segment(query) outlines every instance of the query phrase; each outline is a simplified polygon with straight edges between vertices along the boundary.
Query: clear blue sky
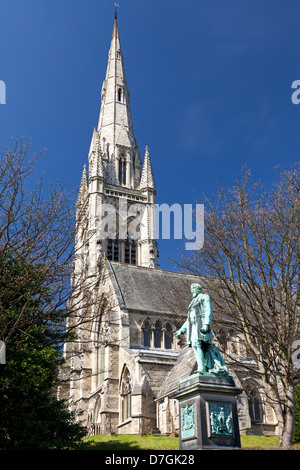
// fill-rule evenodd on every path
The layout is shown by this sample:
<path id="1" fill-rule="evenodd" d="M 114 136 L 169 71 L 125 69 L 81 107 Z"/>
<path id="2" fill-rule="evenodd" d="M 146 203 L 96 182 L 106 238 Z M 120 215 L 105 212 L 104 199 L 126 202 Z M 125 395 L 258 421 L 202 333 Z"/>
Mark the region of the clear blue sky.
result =
<path id="1" fill-rule="evenodd" d="M 142 156 L 148 144 L 157 187 L 157 203 L 195 203 L 195 195 L 214 193 L 216 180 L 223 186 L 230 185 L 244 163 L 253 169 L 254 177 L 261 178 L 267 185 L 278 176 L 273 166 L 280 164 L 284 169 L 300 159 L 300 107 L 291 103 L 292 81 L 300 79 L 300 0 L 217 0 L 211 1 L 193 0 L 186 2 L 179 0 L 119 0 L 118 21 L 136 136 Z M 6 83 L 6 105 L 0 105 L 0 149 L 9 144 L 11 136 L 31 136 L 33 151 L 47 150 L 39 164 L 39 171 L 44 171 L 46 180 L 68 182 L 71 189 L 79 184 L 83 165 L 86 161 L 93 129 L 97 124 L 100 107 L 100 92 L 105 75 L 114 17 L 114 1 L 107 0 L 0 0 L 0 79 Z M 166 255 L 174 255 L 181 242 L 160 242 L 161 268 L 169 267 Z"/>

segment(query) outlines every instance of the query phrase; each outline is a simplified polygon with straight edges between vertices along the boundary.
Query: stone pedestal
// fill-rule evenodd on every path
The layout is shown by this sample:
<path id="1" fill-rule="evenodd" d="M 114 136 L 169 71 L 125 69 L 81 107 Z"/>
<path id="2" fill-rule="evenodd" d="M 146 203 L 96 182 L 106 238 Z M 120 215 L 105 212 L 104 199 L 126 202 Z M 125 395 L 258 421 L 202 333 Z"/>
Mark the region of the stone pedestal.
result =
<path id="1" fill-rule="evenodd" d="M 202 375 L 196 373 L 179 382 L 178 391 L 175 396 L 179 402 L 179 450 L 188 450 L 239 449 L 241 446 L 237 410 L 237 395 L 241 393 L 241 389 L 236 388 L 233 380 L 231 376 L 221 377 L 215 377 L 208 374 Z"/>

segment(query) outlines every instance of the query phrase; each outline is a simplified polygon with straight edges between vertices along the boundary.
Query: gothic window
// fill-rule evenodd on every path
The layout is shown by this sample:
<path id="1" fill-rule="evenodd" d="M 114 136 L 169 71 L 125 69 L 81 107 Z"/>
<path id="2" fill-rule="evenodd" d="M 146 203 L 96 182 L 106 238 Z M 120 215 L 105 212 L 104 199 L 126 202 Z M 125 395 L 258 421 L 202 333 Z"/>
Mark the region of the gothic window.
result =
<path id="1" fill-rule="evenodd" d="M 120 262 L 133 265 L 137 265 L 137 243 L 129 238 L 130 239 L 124 240 L 112 239 L 108 239 L 107 244 L 107 257 L 109 261 L 113 261 Z"/>
<path id="2" fill-rule="evenodd" d="M 261 400 L 260 395 L 257 389 L 257 384 L 252 383 L 248 382 L 245 387 L 245 391 L 247 395 L 248 401 L 248 405 L 249 413 L 251 420 L 252 423 L 261 423 L 263 420 L 263 413 L 262 404 Z"/>
<path id="3" fill-rule="evenodd" d="M 218 332 L 217 338 L 220 344 L 222 351 L 226 351 L 227 347 L 227 336 L 224 330 L 222 329 L 221 328 Z"/>
<path id="4" fill-rule="evenodd" d="M 151 326 L 149 321 L 147 320 L 146 320 L 143 327 L 143 342 L 144 346 L 149 347 L 150 347 L 151 343 L 150 339 L 151 331 Z"/>
<path id="5" fill-rule="evenodd" d="M 125 155 L 121 155 L 119 159 L 119 184 L 124 185 L 126 184 L 126 159 Z"/>
<path id="6" fill-rule="evenodd" d="M 128 239 L 127 239 L 125 243 L 125 263 L 130 264 L 136 265 L 136 242 L 132 240 Z"/>
<path id="7" fill-rule="evenodd" d="M 108 239 L 107 252 L 107 257 L 109 261 L 119 261 L 119 241 L 117 240 Z"/>
<path id="8" fill-rule="evenodd" d="M 123 372 L 122 376 L 121 385 L 121 420 L 122 422 L 130 418 L 131 416 L 131 379 L 129 371 L 126 366 Z"/>
<path id="9" fill-rule="evenodd" d="M 165 349 L 172 349 L 173 345 L 173 339 L 172 328 L 170 324 L 166 324 L 165 329 L 164 336 L 165 334 Z"/>
<path id="10" fill-rule="evenodd" d="M 120 87 L 118 90 L 118 101 L 121 102 L 122 100 L 122 90 Z"/>
<path id="11" fill-rule="evenodd" d="M 162 338 L 162 328 L 160 320 L 155 323 L 154 336 L 154 347 L 157 348 L 161 348 Z"/>

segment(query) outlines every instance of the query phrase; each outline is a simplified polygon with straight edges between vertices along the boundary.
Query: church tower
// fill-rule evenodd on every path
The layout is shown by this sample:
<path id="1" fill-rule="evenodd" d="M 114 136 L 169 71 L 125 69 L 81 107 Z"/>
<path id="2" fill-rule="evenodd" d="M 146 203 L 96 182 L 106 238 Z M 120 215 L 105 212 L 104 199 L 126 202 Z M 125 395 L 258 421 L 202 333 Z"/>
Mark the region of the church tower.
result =
<path id="1" fill-rule="evenodd" d="M 101 93 L 101 106 L 98 125 L 93 131 L 87 162 L 84 166 L 76 206 L 76 224 L 74 270 L 71 281 L 72 293 L 68 305 L 69 314 L 66 324 L 67 331 L 74 333 L 74 339 L 64 344 L 64 364 L 61 369 L 62 382 L 59 388 L 59 397 L 67 399 L 71 410 L 82 413 L 81 419 L 90 433 L 147 433 L 156 428 L 156 404 L 154 400 L 176 360 L 179 346 L 173 335 L 178 328 L 178 317 L 183 323 L 182 314 L 190 296 L 189 287 L 183 292 L 186 276 L 159 269 L 157 246 L 155 235 L 155 201 L 156 191 L 148 146 L 142 161 L 134 132 L 130 104 L 130 96 L 126 79 L 116 14 L 115 16 L 106 74 Z"/>
<path id="2" fill-rule="evenodd" d="M 60 384 L 57 398 L 68 400 L 70 409 L 76 413 L 89 434 L 145 434 L 154 433 L 173 434 L 179 432 L 179 407 L 174 394 L 178 389 L 178 381 L 197 370 L 197 362 L 191 349 L 173 335 L 186 320 L 187 309 L 191 299 L 191 284 L 199 283 L 209 290 L 210 279 L 190 274 L 169 271 L 158 268 L 158 255 L 155 234 L 155 200 L 156 192 L 148 146 L 142 162 L 134 132 L 130 104 L 130 97 L 127 85 L 116 14 L 113 29 L 106 74 L 101 93 L 101 106 L 98 125 L 93 132 L 87 161 L 84 165 L 76 207 L 75 253 L 71 283 L 72 292 L 68 304 L 68 316 L 66 320 L 66 331 L 74 334 L 64 343 L 64 362 L 60 370 Z M 229 346 L 230 356 L 240 342 L 239 336 Z M 244 410 L 243 424 L 252 422 Z M 248 380 L 242 371 L 241 381 Z M 265 416 L 272 416 L 268 409 Z M 246 399 L 245 411 L 249 405 Z"/>
<path id="3" fill-rule="evenodd" d="M 98 125 L 93 132 L 88 157 L 88 168 L 84 165 L 76 209 L 77 223 L 75 273 L 93 275 L 98 272 L 99 261 L 104 257 L 109 261 L 145 267 L 158 267 L 158 254 L 155 236 L 155 200 L 156 190 L 151 165 L 148 147 L 146 147 L 143 168 L 142 161 L 134 132 L 130 104 L 130 95 L 127 85 L 116 12 L 115 17 L 106 73 L 101 92 L 101 106 Z"/>

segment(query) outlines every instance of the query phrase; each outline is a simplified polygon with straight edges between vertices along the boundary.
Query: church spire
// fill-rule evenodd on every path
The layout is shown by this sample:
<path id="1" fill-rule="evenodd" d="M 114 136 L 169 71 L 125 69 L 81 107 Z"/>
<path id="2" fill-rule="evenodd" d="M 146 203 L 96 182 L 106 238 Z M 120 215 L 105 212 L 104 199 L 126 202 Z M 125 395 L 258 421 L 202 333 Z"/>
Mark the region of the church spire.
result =
<path id="1" fill-rule="evenodd" d="M 141 165 L 141 161 L 139 152 L 134 133 L 130 104 L 130 96 L 127 84 L 116 13 L 115 14 L 114 25 L 108 59 L 106 75 L 102 88 L 101 99 L 101 107 L 97 131 L 101 142 L 105 139 L 108 162 L 107 168 L 109 168 L 107 177 L 110 184 L 118 185 L 121 184 L 129 188 L 135 188 L 139 178 L 136 174 Z M 126 160 L 126 176 L 119 174 L 119 160 Z"/>
<path id="2" fill-rule="evenodd" d="M 86 258 L 84 273 L 90 275 L 99 271 L 98 254 L 99 250 L 107 256 L 106 260 L 149 267 L 157 266 L 157 260 L 158 254 L 154 228 L 155 224 L 155 201 L 156 191 L 148 148 L 145 153 L 143 172 L 141 172 L 142 162 L 134 133 L 130 104 L 130 96 L 126 80 L 124 64 L 121 48 L 117 17 L 116 12 L 109 51 L 106 74 L 101 93 L 101 106 L 98 125 L 93 131 L 88 156 L 88 171 L 84 166 L 77 204 L 77 216 L 80 221 L 77 240 L 82 244 L 79 251 L 80 255 L 76 264 L 76 268 L 78 272 L 83 269 L 81 261 Z M 132 218 L 130 214 L 131 209 L 136 212 L 136 204 L 142 204 L 145 209 L 137 212 L 138 229 L 135 233 Z M 126 226 L 119 231 L 121 217 Z M 109 219 L 109 211 L 114 212 L 114 216 Z M 129 212 L 124 216 L 125 207 Z"/>

